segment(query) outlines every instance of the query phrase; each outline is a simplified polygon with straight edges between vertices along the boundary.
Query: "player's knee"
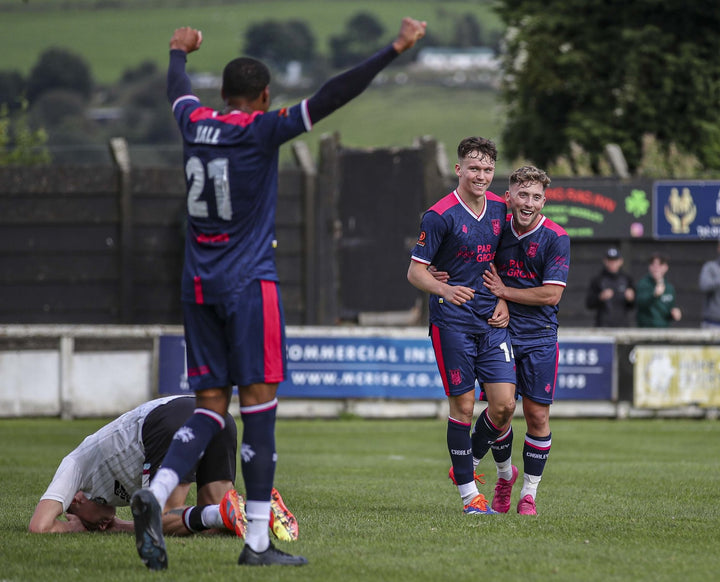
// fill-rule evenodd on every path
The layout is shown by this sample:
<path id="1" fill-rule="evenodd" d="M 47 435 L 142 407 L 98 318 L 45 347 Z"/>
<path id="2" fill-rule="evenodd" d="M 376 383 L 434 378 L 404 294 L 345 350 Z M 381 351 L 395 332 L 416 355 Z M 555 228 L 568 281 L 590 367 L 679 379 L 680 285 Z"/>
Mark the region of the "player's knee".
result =
<path id="1" fill-rule="evenodd" d="M 499 408 L 498 406 L 497 414 L 500 426 L 504 426 L 511 421 L 515 411 L 516 407 L 515 400 L 511 399 L 500 403 Z"/>

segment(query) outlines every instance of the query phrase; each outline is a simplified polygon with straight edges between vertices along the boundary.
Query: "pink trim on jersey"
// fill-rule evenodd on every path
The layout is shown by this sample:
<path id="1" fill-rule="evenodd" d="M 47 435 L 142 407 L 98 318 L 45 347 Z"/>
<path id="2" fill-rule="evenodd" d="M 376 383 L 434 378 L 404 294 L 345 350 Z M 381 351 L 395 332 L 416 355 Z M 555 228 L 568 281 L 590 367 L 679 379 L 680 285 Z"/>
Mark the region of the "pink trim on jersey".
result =
<path id="1" fill-rule="evenodd" d="M 566 231 L 559 225 L 543 215 L 540 220 L 534 228 L 520 235 L 515 228 L 514 221 L 511 214 L 508 215 L 511 224 L 512 232 L 519 239 L 537 231 L 542 227 L 554 232 L 559 236 L 567 236 Z"/>
<path id="2" fill-rule="evenodd" d="M 201 233 L 195 237 L 196 242 L 203 244 L 212 244 L 225 243 L 229 242 L 229 233 L 222 233 L 214 235 L 203 234 Z"/>
<path id="3" fill-rule="evenodd" d="M 258 116 L 264 113 L 258 110 L 250 114 L 240 111 L 234 110 L 226 114 L 222 114 L 211 108 L 207 107 L 200 107 L 191 112 L 189 119 L 192 122 L 198 122 L 207 119 L 215 119 L 223 123 L 245 127 L 251 124 Z"/>
<path id="4" fill-rule="evenodd" d="M 272 281 L 260 280 L 263 307 L 264 343 L 264 379 L 265 383 L 278 383 L 284 380 L 282 350 L 281 322 L 277 289 L 277 284 Z"/>
<path id="5" fill-rule="evenodd" d="M 440 334 L 439 329 L 436 325 L 431 325 L 431 338 L 437 364 L 442 380 L 446 396 L 449 396 L 450 394 L 445 365 L 441 349 Z"/>
<path id="6" fill-rule="evenodd" d="M 472 216 L 479 221 L 485 216 L 488 207 L 487 203 L 489 200 L 505 204 L 505 200 L 502 198 L 489 191 L 485 191 L 485 201 L 482 212 L 480 214 L 476 214 L 462 199 L 456 189 L 454 191 L 441 199 L 433 205 L 430 209 L 440 215 L 457 204 L 459 204 Z"/>
<path id="7" fill-rule="evenodd" d="M 447 195 L 434 204 L 430 209 L 440 215 L 441 215 L 450 208 L 460 203 L 460 199 L 456 191 L 454 191 Z"/>
<path id="8" fill-rule="evenodd" d="M 521 234 L 516 230 L 514 220 L 510 214 L 511 229 L 516 238 L 521 239 L 534 233 L 539 230 L 546 221 L 546 216 L 542 215 L 536 226 L 529 230 Z"/>
<path id="9" fill-rule="evenodd" d="M 563 287 L 566 287 L 566 282 L 562 281 L 552 280 L 542 281 L 542 285 L 555 285 Z"/>
<path id="10" fill-rule="evenodd" d="M 545 222 L 545 227 L 556 233 L 560 236 L 566 236 L 567 234 L 564 228 L 559 225 L 551 220 L 547 218 Z"/>
<path id="11" fill-rule="evenodd" d="M 204 301 L 201 278 L 198 275 L 193 278 L 195 297 L 195 302 L 198 304 L 203 304 Z"/>

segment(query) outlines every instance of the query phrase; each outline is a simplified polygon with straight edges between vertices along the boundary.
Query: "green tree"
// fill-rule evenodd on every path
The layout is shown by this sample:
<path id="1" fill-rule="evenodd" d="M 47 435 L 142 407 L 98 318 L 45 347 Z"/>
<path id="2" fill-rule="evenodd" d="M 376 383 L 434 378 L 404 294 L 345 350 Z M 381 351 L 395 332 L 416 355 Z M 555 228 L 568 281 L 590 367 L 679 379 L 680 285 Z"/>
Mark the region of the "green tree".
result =
<path id="1" fill-rule="evenodd" d="M 720 110 L 717 106 L 720 95 L 720 4 L 713 0 L 645 0 L 639 3 L 619 0 L 499 0 L 498 12 L 507 26 L 504 61 L 505 73 L 503 95 L 507 105 L 508 122 L 502 139 L 507 156 L 528 158 L 545 167 L 558 157 L 571 155 L 570 144 L 576 144 L 589 154 L 596 172 L 606 143 L 620 144 L 632 172 L 640 166 L 643 152 L 643 136 L 653 135 L 667 154 L 673 145 L 698 159 L 705 168 L 720 169 Z"/>
<path id="2" fill-rule="evenodd" d="M 22 100 L 20 112 L 12 119 L 10 118 L 8 106 L 4 104 L 0 105 L 0 166 L 9 165 L 33 165 L 46 164 L 50 162 L 50 155 L 46 146 L 48 137 L 44 129 L 32 129 L 28 123 L 27 114 L 28 101 Z"/>
<path id="3" fill-rule="evenodd" d="M 25 89 L 25 81 L 22 75 L 16 71 L 0 71 L 0 104 L 5 104 L 11 111 L 16 110 L 21 108 L 23 93 Z"/>
<path id="4" fill-rule="evenodd" d="M 473 13 L 467 13 L 456 18 L 455 22 L 454 41 L 454 46 L 465 47 L 474 47 L 484 45 L 482 28 L 476 17 Z"/>
<path id="5" fill-rule="evenodd" d="M 91 97 L 93 82 L 88 64 L 83 58 L 65 49 L 59 48 L 50 48 L 43 52 L 32 69 L 27 81 L 27 97 L 31 105 L 45 92 L 56 89 L 64 89 L 76 92 L 87 100 Z"/>
<path id="6" fill-rule="evenodd" d="M 330 38 L 331 57 L 333 66 L 337 68 L 342 68 L 356 64 L 360 60 L 370 55 L 381 46 L 385 31 L 384 27 L 374 14 L 367 12 L 359 12 L 349 19 L 342 34 Z"/>
<path id="7" fill-rule="evenodd" d="M 307 24 L 300 20 L 289 20 L 285 21 L 273 20 L 268 20 L 250 26 L 246 33 L 244 53 L 278 66 L 283 66 L 292 61 L 309 62 L 315 58 L 315 38 Z"/>

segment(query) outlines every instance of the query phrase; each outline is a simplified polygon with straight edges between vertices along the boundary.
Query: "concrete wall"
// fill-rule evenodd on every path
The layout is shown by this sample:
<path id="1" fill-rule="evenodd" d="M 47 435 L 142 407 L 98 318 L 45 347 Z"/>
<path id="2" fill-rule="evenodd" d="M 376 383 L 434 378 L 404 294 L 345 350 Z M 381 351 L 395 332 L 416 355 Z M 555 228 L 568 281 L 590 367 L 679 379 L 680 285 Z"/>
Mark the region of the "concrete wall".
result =
<path id="1" fill-rule="evenodd" d="M 108 417 L 120 414 L 157 395 L 159 336 L 182 334 L 180 326 L 60 326 L 0 325 L 0 417 L 59 416 L 64 418 L 85 417 Z M 668 330 L 585 330 L 574 328 L 571 336 L 586 335 L 613 337 L 616 343 L 617 389 L 612 392 L 618 396 L 612 400 L 590 402 L 572 401 L 556 402 L 553 406 L 553 416 L 586 417 L 679 416 L 718 417 L 717 408 L 699 402 L 680 407 L 660 410 L 643 410 L 633 406 L 633 347 L 639 344 L 665 346 L 720 346 L 720 331 L 686 329 Z M 341 398 L 309 399 L 303 400 L 283 398 L 278 412 L 282 417 L 334 418 L 347 413 L 369 418 L 414 417 L 443 417 L 448 414 L 445 399 L 429 400 L 345 399 Z M 359 327 L 326 328 L 328 335 L 382 333 L 381 329 L 370 330 Z M 289 327 L 288 336 L 299 335 L 311 328 Z M 416 335 L 426 330 L 408 327 L 407 332 Z M 312 328 L 313 333 L 322 333 L 323 328 Z M 718 372 L 710 382 L 717 382 Z M 232 410 L 237 413 L 237 402 Z"/>

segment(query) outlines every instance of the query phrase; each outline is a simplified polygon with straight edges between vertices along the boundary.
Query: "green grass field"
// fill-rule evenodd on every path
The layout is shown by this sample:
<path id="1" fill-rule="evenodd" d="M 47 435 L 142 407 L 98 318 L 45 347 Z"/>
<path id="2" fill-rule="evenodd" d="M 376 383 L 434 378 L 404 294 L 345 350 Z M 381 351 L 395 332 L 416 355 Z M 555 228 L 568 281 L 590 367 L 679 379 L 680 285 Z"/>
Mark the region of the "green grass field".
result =
<path id="1" fill-rule="evenodd" d="M 411 16 L 428 21 L 429 30 L 441 38 L 451 38 L 452 21 L 447 14 L 464 14 L 471 11 L 488 27 L 499 27 L 497 16 L 490 9 L 488 0 L 415 0 L 284 0 L 240 0 L 232 4 L 208 2 L 180 2 L 176 8 L 171 1 L 148 3 L 127 0 L 125 8 L 88 9 L 93 3 L 64 1 L 62 11 L 52 7 L 53 2 L 30 0 L 32 10 L 11 10 L 0 12 L 4 29 L 13 32 L 5 35 L 3 50 L 0 54 L 0 70 L 17 70 L 26 75 L 45 49 L 58 46 L 72 51 L 88 60 L 94 79 L 102 84 L 116 82 L 124 71 L 146 61 L 154 61 L 164 68 L 166 64 L 168 42 L 174 29 L 183 26 L 192 26 L 202 30 L 204 35 L 203 48 L 191 58 L 194 70 L 216 72 L 229 60 L 240 54 L 247 26 L 270 19 L 280 20 L 301 19 L 306 21 L 316 37 L 316 48 L 320 54 L 328 54 L 328 38 L 344 33 L 345 23 L 359 11 L 371 12 L 384 24 L 388 41 L 392 40 L 402 17 Z M 21 4 L 21 0 L 0 0 L 0 9 Z"/>
<path id="2" fill-rule="evenodd" d="M 61 458 L 85 436 L 104 423 L 98 420 L 17 419 L 0 421 L 2 497 L 0 503 L 0 579 L 8 581 L 184 580 L 309 581 L 423 581 L 493 579 L 531 581 L 703 581 L 716 579 L 720 564 L 720 424 L 716 421 L 666 420 L 553 420 L 553 448 L 538 497 L 538 515 L 462 516 L 458 494 L 447 478 L 448 461 L 443 420 L 402 420 L 278 421 L 279 464 L 275 483 L 300 521 L 300 538 L 295 544 L 277 543 L 283 549 L 306 555 L 311 563 L 303 568 L 239 568 L 236 563 L 242 543 L 231 536 L 168 538 L 170 571 L 162 574 L 147 572 L 136 556 L 132 535 L 79 534 L 36 536 L 26 533 L 27 521 Z M 490 497 L 495 473 L 487 458 L 479 468 L 489 476 L 484 492 Z M 524 425 L 515 421 L 515 459 L 519 461 Z M 516 503 L 520 489 L 516 484 L 512 502 Z"/>

